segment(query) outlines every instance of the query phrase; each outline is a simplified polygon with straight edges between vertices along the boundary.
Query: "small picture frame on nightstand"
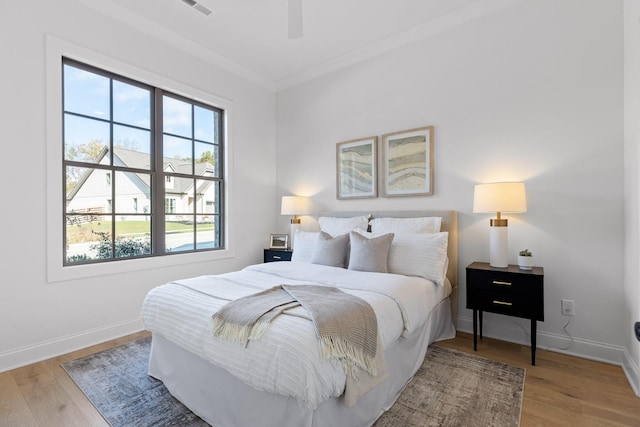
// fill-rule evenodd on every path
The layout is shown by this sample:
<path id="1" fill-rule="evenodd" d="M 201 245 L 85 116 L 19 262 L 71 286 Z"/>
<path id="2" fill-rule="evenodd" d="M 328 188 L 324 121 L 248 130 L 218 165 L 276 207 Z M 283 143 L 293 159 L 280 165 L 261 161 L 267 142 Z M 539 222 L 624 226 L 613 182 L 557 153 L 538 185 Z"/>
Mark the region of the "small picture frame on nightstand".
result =
<path id="1" fill-rule="evenodd" d="M 271 234 L 270 237 L 269 248 L 272 249 L 278 249 L 285 250 L 288 248 L 289 236 L 288 234 Z"/>

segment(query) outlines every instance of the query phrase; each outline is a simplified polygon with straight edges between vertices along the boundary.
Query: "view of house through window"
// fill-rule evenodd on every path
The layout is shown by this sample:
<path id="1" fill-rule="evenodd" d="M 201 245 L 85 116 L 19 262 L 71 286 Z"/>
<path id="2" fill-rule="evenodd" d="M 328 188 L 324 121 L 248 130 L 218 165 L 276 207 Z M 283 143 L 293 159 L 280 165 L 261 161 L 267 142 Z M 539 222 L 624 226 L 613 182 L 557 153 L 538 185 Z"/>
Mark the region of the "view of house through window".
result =
<path id="1" fill-rule="evenodd" d="M 65 59 L 63 63 L 63 113 L 65 237 L 64 265 L 69 265 L 137 257 L 216 249 L 224 247 L 222 232 L 223 220 L 222 110 L 86 65 Z"/>

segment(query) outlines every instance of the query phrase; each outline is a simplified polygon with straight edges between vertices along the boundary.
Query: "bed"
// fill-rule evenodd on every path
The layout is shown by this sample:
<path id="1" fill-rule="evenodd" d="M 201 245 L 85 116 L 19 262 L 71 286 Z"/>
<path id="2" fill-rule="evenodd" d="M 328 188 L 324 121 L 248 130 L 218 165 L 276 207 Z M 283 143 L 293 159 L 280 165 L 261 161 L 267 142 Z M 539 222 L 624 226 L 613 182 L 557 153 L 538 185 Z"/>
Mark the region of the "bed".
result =
<path id="1" fill-rule="evenodd" d="M 168 283 L 150 291 L 143 304 L 142 316 L 145 326 L 153 334 L 148 374 L 162 381 L 170 392 L 196 414 L 213 426 L 369 426 L 392 405 L 423 362 L 427 348 L 432 342 L 454 337 L 457 306 L 457 213 L 453 211 L 422 211 L 418 212 L 338 213 L 323 215 L 320 223 L 325 240 L 320 262 L 310 243 L 313 232 L 297 234 L 292 261 L 252 265 L 240 271 L 214 276 L 204 276 Z M 358 389 L 360 383 L 350 381 L 344 365 L 339 360 L 322 358 L 313 325 L 305 316 L 301 307 L 294 308 L 274 320 L 260 339 L 252 340 L 245 346 L 212 336 L 212 316 L 229 302 L 285 283 L 292 286 L 314 284 L 331 287 L 366 301 L 374 309 L 378 324 L 378 342 L 384 354 L 384 380 L 371 382 L 371 388 Z M 351 233 L 348 259 L 354 264 L 360 255 L 359 238 L 368 244 L 388 233 L 389 228 L 395 232 L 388 254 L 389 272 L 363 271 L 332 265 L 336 258 L 337 241 L 347 229 Z M 411 225 L 415 219 L 440 219 L 437 229 L 418 233 L 398 225 L 397 218 L 405 218 Z M 421 263 L 420 251 L 402 252 L 402 243 L 430 245 L 429 254 L 444 251 L 444 257 L 427 255 L 427 260 Z M 350 221 L 365 217 L 371 230 L 351 226 Z M 356 397 L 346 402 L 345 387 Z M 370 256 L 358 262 L 369 263 Z M 410 274 L 398 274 L 408 269 Z"/>

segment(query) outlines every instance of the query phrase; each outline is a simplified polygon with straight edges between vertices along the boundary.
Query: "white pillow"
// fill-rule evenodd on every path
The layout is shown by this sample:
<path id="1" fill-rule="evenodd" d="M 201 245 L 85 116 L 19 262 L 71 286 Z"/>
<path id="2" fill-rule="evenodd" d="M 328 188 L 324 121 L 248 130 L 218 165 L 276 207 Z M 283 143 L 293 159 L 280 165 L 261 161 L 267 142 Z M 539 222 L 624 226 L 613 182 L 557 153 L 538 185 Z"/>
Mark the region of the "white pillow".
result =
<path id="1" fill-rule="evenodd" d="M 376 233 L 393 233 L 397 235 L 402 234 L 431 233 L 435 233 L 440 232 L 441 229 L 442 217 L 426 217 L 404 218 L 388 218 L 375 218 L 370 221 L 371 227 L 371 232 Z"/>
<path id="2" fill-rule="evenodd" d="M 448 232 L 430 233 L 408 235 L 401 235 L 394 239 L 389 255 L 389 272 L 411 276 L 418 276 L 430 280 L 439 285 L 443 284 L 445 279 L 448 261 L 447 255 L 448 235 Z"/>
<path id="3" fill-rule="evenodd" d="M 396 235 L 392 241 L 388 256 L 388 273 L 422 277 L 440 285 L 444 284 L 448 265 L 447 251 L 448 241 L 448 233 L 443 231 L 438 233 L 406 234 Z M 355 230 L 364 236 L 377 236 L 379 233 L 367 233 L 362 230 Z"/>
<path id="4" fill-rule="evenodd" d="M 351 231 L 357 228 L 367 229 L 368 225 L 368 216 L 360 216 L 358 217 L 343 218 L 337 217 L 319 217 L 318 220 L 321 231 L 323 231 L 329 234 L 333 237 L 344 234 L 347 234 Z"/>
<path id="5" fill-rule="evenodd" d="M 350 254 L 348 270 L 388 273 L 388 255 L 394 236 L 392 233 L 376 236 L 370 238 L 353 230 L 350 234 Z"/>
<path id="6" fill-rule="evenodd" d="M 328 233 L 320 232 L 316 242 L 315 248 L 312 256 L 311 263 L 343 268 L 345 267 L 345 264 L 349 242 L 349 235 L 345 234 L 335 237 L 331 237 Z"/>
<path id="7" fill-rule="evenodd" d="M 300 262 L 311 263 L 312 257 L 318 240 L 319 232 L 312 232 L 296 230 L 293 245 L 293 251 L 291 259 L 292 262 Z"/>

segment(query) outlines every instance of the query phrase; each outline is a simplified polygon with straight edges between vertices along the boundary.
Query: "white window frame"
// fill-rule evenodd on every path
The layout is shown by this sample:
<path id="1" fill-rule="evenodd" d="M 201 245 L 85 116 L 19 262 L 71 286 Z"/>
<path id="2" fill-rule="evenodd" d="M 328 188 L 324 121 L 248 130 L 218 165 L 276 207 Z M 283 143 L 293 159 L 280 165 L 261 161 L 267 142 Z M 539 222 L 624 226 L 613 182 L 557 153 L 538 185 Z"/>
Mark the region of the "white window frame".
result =
<path id="1" fill-rule="evenodd" d="M 47 282 L 54 282 L 172 266 L 231 258 L 235 255 L 232 197 L 233 191 L 233 163 L 232 120 L 233 102 L 178 82 L 161 75 L 153 73 L 47 34 L 46 39 L 46 51 L 47 173 L 47 244 Z M 62 57 L 73 59 L 210 105 L 215 106 L 224 110 L 224 181 L 224 230 L 224 249 L 123 260 L 113 262 L 64 266 L 63 235 L 64 211 L 61 198 L 63 181 L 62 120 Z"/>

